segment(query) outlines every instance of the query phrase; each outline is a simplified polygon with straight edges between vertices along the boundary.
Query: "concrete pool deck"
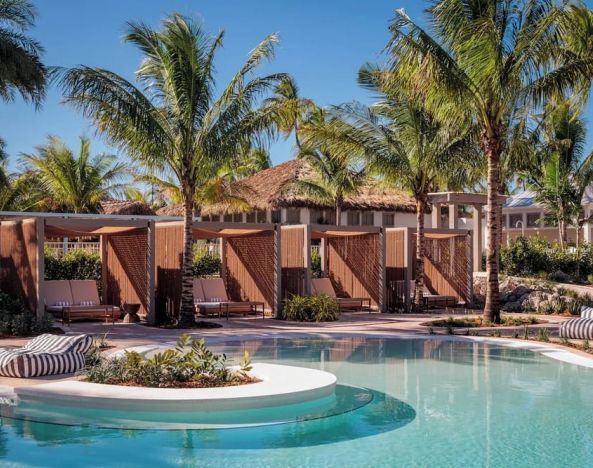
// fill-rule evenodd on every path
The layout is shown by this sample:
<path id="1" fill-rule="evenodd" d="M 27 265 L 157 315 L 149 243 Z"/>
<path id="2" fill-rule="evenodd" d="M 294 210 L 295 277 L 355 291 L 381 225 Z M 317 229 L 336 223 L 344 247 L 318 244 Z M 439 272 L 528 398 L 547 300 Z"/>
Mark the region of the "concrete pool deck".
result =
<path id="1" fill-rule="evenodd" d="M 207 319 L 207 321 L 221 324 L 223 328 L 179 329 L 169 329 L 150 327 L 138 324 L 91 322 L 77 322 L 62 327 L 67 334 L 77 334 L 84 333 L 99 336 L 107 333 L 106 341 L 110 347 L 106 352 L 110 353 L 127 347 L 173 342 L 182 333 L 205 338 L 208 344 L 236 339 L 249 339 L 312 335 L 328 337 L 334 335 L 362 335 L 388 337 L 430 336 L 428 327 L 421 324 L 429 321 L 446 318 L 450 316 L 460 318 L 474 317 L 478 315 L 454 315 L 445 313 L 431 314 L 383 314 L 363 312 L 342 313 L 339 321 L 333 322 L 311 323 L 293 322 L 253 317 L 240 317 L 228 319 Z M 0 377 L 0 385 L 15 387 L 45 383 L 52 381 L 75 378 L 71 375 L 25 379 Z M 556 333 L 560 323 L 568 319 L 566 316 L 537 316 L 548 323 L 528 326 L 532 330 L 543 327 L 549 328 L 552 335 Z M 510 336 L 515 330 L 522 334 L 523 326 L 474 329 L 490 340 L 498 340 L 488 335 L 496 330 Z M 0 338 L 0 347 L 20 347 L 31 338 Z M 562 349 L 582 357 L 593 359 L 589 354 L 550 343 L 545 345 Z M 441 336 L 445 333 L 435 328 L 436 336 Z M 533 314 L 516 314 L 516 316 L 533 316 Z M 461 335 L 462 331 L 458 329 L 455 333 Z"/>

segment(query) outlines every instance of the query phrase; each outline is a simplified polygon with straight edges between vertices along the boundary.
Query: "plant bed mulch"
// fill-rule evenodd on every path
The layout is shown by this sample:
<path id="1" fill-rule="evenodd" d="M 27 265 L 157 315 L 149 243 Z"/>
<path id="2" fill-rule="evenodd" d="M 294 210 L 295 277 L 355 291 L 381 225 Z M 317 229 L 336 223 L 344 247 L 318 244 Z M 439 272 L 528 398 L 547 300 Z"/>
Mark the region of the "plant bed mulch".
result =
<path id="1" fill-rule="evenodd" d="M 142 385 L 137 382 L 121 382 L 114 385 L 130 387 L 159 388 L 174 388 L 183 389 L 206 388 L 213 388 L 232 387 L 252 384 L 262 382 L 262 380 L 254 377 L 246 376 L 240 379 L 236 379 L 231 381 L 225 382 L 221 385 L 218 383 L 213 385 L 209 382 L 197 381 L 185 381 L 169 382 L 165 385 L 162 385 L 158 387 L 150 387 Z"/>
<path id="2" fill-rule="evenodd" d="M 442 319 L 421 323 L 422 326 L 432 327 L 455 328 L 491 328 L 517 326 L 532 325 L 547 323 L 548 322 L 532 316 L 528 317 L 512 317 L 504 314 L 501 318 L 501 323 L 494 323 L 483 320 L 481 317 L 475 318 L 456 318 L 450 317 L 446 319 Z"/>

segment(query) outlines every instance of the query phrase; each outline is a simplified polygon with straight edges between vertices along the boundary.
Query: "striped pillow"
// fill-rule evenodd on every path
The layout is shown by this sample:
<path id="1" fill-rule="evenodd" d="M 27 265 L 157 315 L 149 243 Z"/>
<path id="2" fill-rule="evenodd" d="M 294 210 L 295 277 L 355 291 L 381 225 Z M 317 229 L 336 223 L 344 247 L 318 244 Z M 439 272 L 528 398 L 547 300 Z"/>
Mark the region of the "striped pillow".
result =
<path id="1" fill-rule="evenodd" d="M 593 319 L 593 307 L 582 306 L 581 308 L 581 312 L 580 317 L 582 318 Z"/>
<path id="2" fill-rule="evenodd" d="M 26 343 L 23 349 L 32 352 L 57 353 L 77 352 L 84 353 L 89 349 L 92 344 L 92 337 L 89 335 L 79 335 L 69 336 L 59 335 L 43 334 Z"/>
<path id="3" fill-rule="evenodd" d="M 593 319 L 581 319 L 573 319 L 565 321 L 561 323 L 559 331 L 559 335 L 561 338 L 578 339 L 585 339 L 589 340 L 593 339 Z"/>
<path id="4" fill-rule="evenodd" d="M 66 307 L 71 305 L 71 302 L 69 301 L 56 301 L 54 304 L 54 306 L 61 307 Z"/>
<path id="5" fill-rule="evenodd" d="M 34 377 L 39 376 L 72 373 L 81 370 L 85 364 L 85 358 L 83 353 L 79 352 L 72 352 L 59 354 L 43 353 L 29 351 L 22 349 L 0 349 L 0 375 L 11 377 Z"/>
<path id="6" fill-rule="evenodd" d="M 91 301 L 81 301 L 79 304 L 79 305 L 84 306 L 93 306 L 97 305 L 97 302 L 95 301 L 89 300 Z"/>

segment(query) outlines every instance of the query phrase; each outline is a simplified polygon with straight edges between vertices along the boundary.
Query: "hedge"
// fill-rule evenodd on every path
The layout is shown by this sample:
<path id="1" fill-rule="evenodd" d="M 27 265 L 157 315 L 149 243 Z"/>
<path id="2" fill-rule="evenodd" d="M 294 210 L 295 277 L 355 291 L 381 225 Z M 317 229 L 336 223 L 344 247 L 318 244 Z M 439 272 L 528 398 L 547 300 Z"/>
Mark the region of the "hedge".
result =
<path id="1" fill-rule="evenodd" d="M 0 335 L 19 336 L 28 336 L 40 334 L 51 330 L 52 326 L 52 320 L 50 316 L 45 316 L 40 319 L 37 318 L 35 313 L 26 308 L 21 300 L 17 299 L 6 293 L 0 291 Z"/>

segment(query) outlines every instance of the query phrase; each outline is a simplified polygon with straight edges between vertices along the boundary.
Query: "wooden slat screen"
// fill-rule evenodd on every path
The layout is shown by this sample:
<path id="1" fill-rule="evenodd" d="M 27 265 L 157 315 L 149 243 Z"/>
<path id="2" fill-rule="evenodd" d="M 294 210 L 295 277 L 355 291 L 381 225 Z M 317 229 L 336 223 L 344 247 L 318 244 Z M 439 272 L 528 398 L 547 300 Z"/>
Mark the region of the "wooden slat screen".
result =
<path id="1" fill-rule="evenodd" d="M 183 226 L 179 224 L 170 226 L 157 224 L 155 236 L 155 263 L 156 273 L 155 277 L 156 291 L 156 296 L 155 301 L 157 322 L 162 322 L 166 313 L 177 315 L 180 307 L 181 293 L 181 269 L 183 245 Z"/>
<path id="2" fill-rule="evenodd" d="M 282 298 L 287 299 L 295 295 L 305 295 L 306 291 L 307 272 L 305 266 L 304 246 L 305 246 L 305 227 L 282 227 L 281 236 L 281 254 L 282 276 Z"/>
<path id="3" fill-rule="evenodd" d="M 274 233 L 270 231 L 264 231 L 256 234 L 227 239 L 225 284 L 229 295 L 232 300 L 243 301 L 241 300 L 264 301 L 267 308 L 273 308 L 274 303 L 276 283 L 275 270 L 276 261 L 274 243 Z"/>
<path id="4" fill-rule="evenodd" d="M 392 310 L 404 306 L 405 302 L 405 230 L 394 230 L 388 229 L 385 231 L 386 253 L 385 263 L 386 267 L 386 305 L 387 309 Z"/>
<path id="5" fill-rule="evenodd" d="M 5 292 L 23 300 L 30 310 L 35 311 L 37 307 L 37 287 L 39 279 L 37 268 L 37 223 L 42 221 L 33 219 L 21 221 L 8 221 L 0 222 L 0 289 Z"/>
<path id="6" fill-rule="evenodd" d="M 147 229 L 140 229 L 127 233 L 105 236 L 106 246 L 106 270 L 107 277 L 105 281 L 106 287 L 104 303 L 120 306 L 126 303 L 141 303 L 141 313 L 146 314 L 148 305 L 148 260 L 147 256 L 148 245 Z"/>
<path id="7" fill-rule="evenodd" d="M 344 297 L 370 297 L 374 306 L 379 306 L 380 300 L 382 275 L 381 274 L 380 241 L 379 234 L 367 234 L 358 236 L 327 238 L 328 275 L 332 282 L 337 294 Z"/>

